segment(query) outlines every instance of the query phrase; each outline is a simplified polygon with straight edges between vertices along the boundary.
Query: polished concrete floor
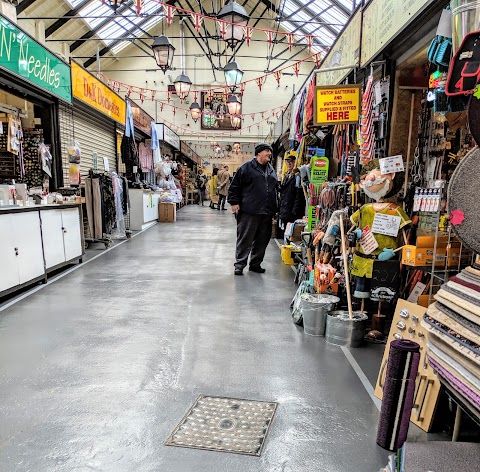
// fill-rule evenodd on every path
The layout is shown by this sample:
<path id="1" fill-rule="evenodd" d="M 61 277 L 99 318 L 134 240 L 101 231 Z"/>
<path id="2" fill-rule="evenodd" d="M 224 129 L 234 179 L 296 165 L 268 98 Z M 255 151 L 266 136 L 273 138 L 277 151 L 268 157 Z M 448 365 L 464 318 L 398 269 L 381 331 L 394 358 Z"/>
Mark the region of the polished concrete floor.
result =
<path id="1" fill-rule="evenodd" d="M 325 343 L 323 338 L 305 336 L 290 320 L 289 303 L 295 290 L 292 270 L 281 263 L 276 244 L 270 244 L 265 262 L 266 274 L 245 273 L 243 277 L 233 276 L 235 223 L 231 213 L 214 211 L 207 207 L 189 206 L 179 211 L 177 223 L 156 225 L 11 306 L 0 311 L 0 471 L 57 472 L 61 471 L 164 472 L 377 472 L 386 462 L 387 453 L 375 444 L 378 411 L 341 349 Z M 214 395 L 279 402 L 279 406 L 261 458 L 164 446 L 164 442 L 199 394 Z"/>

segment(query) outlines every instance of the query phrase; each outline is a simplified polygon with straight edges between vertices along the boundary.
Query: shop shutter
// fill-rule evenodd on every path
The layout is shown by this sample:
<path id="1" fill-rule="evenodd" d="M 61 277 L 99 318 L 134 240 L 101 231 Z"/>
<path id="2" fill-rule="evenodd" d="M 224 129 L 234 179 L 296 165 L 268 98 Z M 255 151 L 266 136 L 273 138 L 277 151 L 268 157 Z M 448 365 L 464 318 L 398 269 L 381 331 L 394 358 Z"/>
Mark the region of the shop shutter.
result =
<path id="1" fill-rule="evenodd" d="M 103 157 L 107 157 L 109 163 L 110 171 L 117 171 L 116 158 L 116 134 L 114 122 L 96 113 L 92 110 L 74 104 L 73 108 L 74 128 L 75 139 L 80 146 L 82 154 L 80 169 L 83 181 L 88 174 L 89 170 L 93 168 L 93 153 L 96 152 L 98 160 L 97 162 L 98 170 L 104 171 Z"/>

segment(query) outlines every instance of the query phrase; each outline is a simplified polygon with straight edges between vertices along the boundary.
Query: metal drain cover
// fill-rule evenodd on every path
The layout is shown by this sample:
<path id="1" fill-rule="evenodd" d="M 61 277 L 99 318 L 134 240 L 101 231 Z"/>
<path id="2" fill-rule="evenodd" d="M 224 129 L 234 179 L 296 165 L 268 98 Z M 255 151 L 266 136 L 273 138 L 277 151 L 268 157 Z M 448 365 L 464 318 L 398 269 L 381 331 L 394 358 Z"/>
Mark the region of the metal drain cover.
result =
<path id="1" fill-rule="evenodd" d="M 166 445 L 260 456 L 266 438 L 277 407 L 277 403 L 200 395 L 179 424 L 172 433 L 165 443 Z"/>

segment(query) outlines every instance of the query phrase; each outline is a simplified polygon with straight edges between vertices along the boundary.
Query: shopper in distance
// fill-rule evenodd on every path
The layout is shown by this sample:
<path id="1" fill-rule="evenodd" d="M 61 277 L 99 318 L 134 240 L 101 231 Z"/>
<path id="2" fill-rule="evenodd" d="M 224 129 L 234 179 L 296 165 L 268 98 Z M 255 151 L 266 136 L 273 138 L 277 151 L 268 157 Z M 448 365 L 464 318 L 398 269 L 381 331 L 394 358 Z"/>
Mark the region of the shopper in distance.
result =
<path id="1" fill-rule="evenodd" d="M 269 144 L 262 143 L 255 145 L 255 157 L 238 168 L 229 189 L 228 196 L 228 202 L 237 218 L 237 229 L 235 275 L 243 275 L 243 270 L 246 266 L 250 255 L 249 271 L 259 273 L 264 273 L 265 269 L 261 267 L 267 247 L 271 237 L 273 216 L 278 212 L 277 189 L 277 176 L 273 167 L 270 163 L 273 150 Z"/>
<path id="2" fill-rule="evenodd" d="M 217 187 L 219 196 L 218 209 L 226 210 L 225 205 L 228 193 L 230 180 L 229 167 L 226 165 L 224 165 L 222 170 L 218 172 L 217 179 Z"/>

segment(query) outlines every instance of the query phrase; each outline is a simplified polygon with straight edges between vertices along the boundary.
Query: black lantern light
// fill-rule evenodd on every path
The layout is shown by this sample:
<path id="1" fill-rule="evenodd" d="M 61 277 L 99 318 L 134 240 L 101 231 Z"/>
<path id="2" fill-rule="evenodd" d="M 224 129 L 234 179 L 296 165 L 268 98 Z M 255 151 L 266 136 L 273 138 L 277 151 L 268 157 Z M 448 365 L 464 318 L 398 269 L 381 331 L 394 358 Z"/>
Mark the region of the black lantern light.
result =
<path id="1" fill-rule="evenodd" d="M 224 68 L 224 72 L 226 84 L 231 90 L 233 94 L 236 88 L 242 81 L 243 75 L 243 71 L 239 67 L 237 63 L 233 61 L 227 64 Z"/>
<path id="2" fill-rule="evenodd" d="M 196 102 L 193 102 L 190 106 L 190 110 L 191 116 L 195 123 L 196 122 L 197 122 L 199 118 L 200 118 L 202 113 L 200 105 Z"/>
<path id="3" fill-rule="evenodd" d="M 249 18 L 250 18 L 243 6 L 239 5 L 236 1 L 233 0 L 223 7 L 217 15 L 217 19 L 220 20 L 225 21 L 225 32 L 224 39 L 233 50 L 238 43 L 244 39 L 244 32 L 243 28 L 247 26 Z"/>
<path id="4" fill-rule="evenodd" d="M 232 116 L 236 116 L 240 114 L 241 110 L 241 103 L 238 99 L 237 96 L 232 94 L 228 98 L 226 102 L 228 109 L 229 114 Z"/>
<path id="5" fill-rule="evenodd" d="M 164 35 L 156 37 L 152 45 L 152 49 L 158 66 L 165 74 L 167 70 L 171 69 L 175 48 L 170 42 L 169 38 Z"/>

